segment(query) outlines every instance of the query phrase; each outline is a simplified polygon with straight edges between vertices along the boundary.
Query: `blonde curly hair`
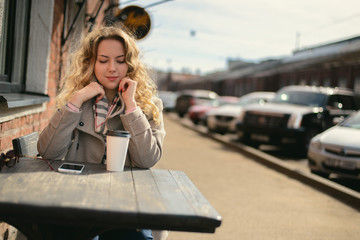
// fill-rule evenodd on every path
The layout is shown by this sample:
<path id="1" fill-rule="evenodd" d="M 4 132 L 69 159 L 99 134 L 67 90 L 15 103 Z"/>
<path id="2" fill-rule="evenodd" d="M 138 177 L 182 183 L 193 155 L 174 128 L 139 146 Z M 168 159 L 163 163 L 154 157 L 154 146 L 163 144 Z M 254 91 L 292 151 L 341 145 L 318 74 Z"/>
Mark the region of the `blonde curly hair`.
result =
<path id="1" fill-rule="evenodd" d="M 125 55 L 125 60 L 128 67 L 128 71 L 127 76 L 138 83 L 135 95 L 135 100 L 137 104 L 145 114 L 152 114 L 154 120 L 158 125 L 160 122 L 160 115 L 159 110 L 153 101 L 157 96 L 156 86 L 154 82 L 150 77 L 149 70 L 141 60 L 140 57 L 140 51 L 132 34 L 127 31 L 123 28 L 119 26 L 102 26 L 89 33 L 82 41 L 79 48 L 70 57 L 71 61 L 69 70 L 61 82 L 61 90 L 56 99 L 56 105 L 59 109 L 64 106 L 78 90 L 82 89 L 96 79 L 94 72 L 94 68 L 97 56 L 98 47 L 101 41 L 107 39 L 113 39 L 118 40 L 124 45 Z"/>

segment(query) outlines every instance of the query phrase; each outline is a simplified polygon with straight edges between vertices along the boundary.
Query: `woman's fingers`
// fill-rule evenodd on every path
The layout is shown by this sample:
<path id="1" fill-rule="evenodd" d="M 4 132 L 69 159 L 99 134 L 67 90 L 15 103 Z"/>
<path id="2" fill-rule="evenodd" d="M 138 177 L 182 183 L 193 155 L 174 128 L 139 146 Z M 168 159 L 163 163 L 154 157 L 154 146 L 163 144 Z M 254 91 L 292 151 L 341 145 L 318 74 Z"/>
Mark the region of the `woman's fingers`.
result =
<path id="1" fill-rule="evenodd" d="M 94 87 L 94 93 L 96 97 L 95 101 L 96 103 L 98 102 L 104 97 L 105 93 L 105 92 L 102 85 L 99 84 L 94 82 L 94 86 L 91 87 Z"/>
<path id="2" fill-rule="evenodd" d="M 131 92 L 135 91 L 137 83 L 137 82 L 133 80 L 128 77 L 126 77 L 122 79 L 119 84 L 119 91 L 122 91 L 123 93 L 129 89 L 131 90 Z"/>
<path id="3" fill-rule="evenodd" d="M 104 97 L 105 93 L 105 92 L 102 86 L 96 82 L 93 82 L 91 83 L 75 93 L 71 99 L 70 102 L 80 107 L 83 103 L 93 98 L 95 98 L 96 103 L 97 102 L 101 100 Z"/>
<path id="4" fill-rule="evenodd" d="M 103 86 L 96 82 L 92 82 L 84 88 L 85 93 L 84 93 L 87 99 L 85 100 L 88 100 L 95 97 L 95 101 L 97 102 L 101 100 L 104 96 L 105 94 L 105 90 L 104 92 Z"/>
<path id="5" fill-rule="evenodd" d="M 137 82 L 133 80 L 128 77 L 126 77 L 122 79 L 119 84 L 119 91 L 120 91 L 125 103 L 126 109 L 130 109 L 131 108 L 136 107 L 135 94 L 137 86 Z"/>
<path id="6" fill-rule="evenodd" d="M 97 103 L 103 98 L 104 98 L 104 94 L 98 94 L 95 100 L 96 104 Z"/>

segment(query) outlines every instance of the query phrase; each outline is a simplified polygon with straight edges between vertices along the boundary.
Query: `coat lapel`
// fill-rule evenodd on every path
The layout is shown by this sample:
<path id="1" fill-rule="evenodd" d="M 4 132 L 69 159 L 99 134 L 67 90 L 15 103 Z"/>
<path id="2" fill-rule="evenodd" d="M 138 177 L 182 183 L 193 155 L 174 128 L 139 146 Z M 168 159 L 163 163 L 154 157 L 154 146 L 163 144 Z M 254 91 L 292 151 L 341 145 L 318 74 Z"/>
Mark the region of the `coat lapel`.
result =
<path id="1" fill-rule="evenodd" d="M 103 140 L 103 139 L 102 135 L 95 132 L 95 127 L 94 114 L 92 104 L 93 106 L 93 101 L 91 100 L 86 102 L 85 102 L 82 107 L 83 110 L 81 115 L 79 124 L 77 127 L 78 130 L 81 131 L 85 132 L 95 137 Z"/>

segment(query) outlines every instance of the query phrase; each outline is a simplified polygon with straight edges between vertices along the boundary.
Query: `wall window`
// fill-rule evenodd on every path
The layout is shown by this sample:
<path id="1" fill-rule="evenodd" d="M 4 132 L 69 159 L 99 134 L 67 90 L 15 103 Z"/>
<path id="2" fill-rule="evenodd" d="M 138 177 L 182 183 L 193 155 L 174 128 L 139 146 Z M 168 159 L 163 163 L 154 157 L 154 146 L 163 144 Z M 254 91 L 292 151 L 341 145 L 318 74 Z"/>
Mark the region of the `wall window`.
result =
<path id="1" fill-rule="evenodd" d="M 20 92 L 24 89 L 24 85 L 27 44 L 29 24 L 29 11 L 30 5 L 29 0 L 20 1 L 8 0 L 0 0 L 0 92 Z"/>
<path id="2" fill-rule="evenodd" d="M 326 87 L 330 87 L 331 86 L 330 82 L 331 82 L 329 78 L 327 78 L 323 80 L 323 82 L 322 86 Z"/>
<path id="3" fill-rule="evenodd" d="M 354 81 L 354 91 L 358 93 L 360 93 L 360 76 L 357 76 Z"/>
<path id="4" fill-rule="evenodd" d="M 7 42 L 8 44 L 7 38 L 8 34 L 7 33 L 7 29 L 8 25 L 6 24 L 8 21 L 10 8 L 9 5 L 9 1 L 1 0 L 0 1 L 0 81 L 7 81 L 6 68 L 6 61 L 5 61 L 7 53 L 6 48 L 7 50 Z"/>
<path id="5" fill-rule="evenodd" d="M 318 79 L 316 78 L 312 78 L 310 82 L 310 85 L 314 86 L 318 86 Z"/>
<path id="6" fill-rule="evenodd" d="M 3 23 L 5 23 L 8 22 L 7 17 L 8 17 L 8 13 L 9 7 L 5 5 L 9 3 L 4 1 L 6 0 L 0 0 L 0 64 L 0 73 L 3 77 L 5 73 L 5 64 L 6 50 L 6 29 L 7 25 Z"/>
<path id="7" fill-rule="evenodd" d="M 347 87 L 347 79 L 342 77 L 342 79 L 341 77 L 338 81 L 338 87 L 345 88 Z"/>

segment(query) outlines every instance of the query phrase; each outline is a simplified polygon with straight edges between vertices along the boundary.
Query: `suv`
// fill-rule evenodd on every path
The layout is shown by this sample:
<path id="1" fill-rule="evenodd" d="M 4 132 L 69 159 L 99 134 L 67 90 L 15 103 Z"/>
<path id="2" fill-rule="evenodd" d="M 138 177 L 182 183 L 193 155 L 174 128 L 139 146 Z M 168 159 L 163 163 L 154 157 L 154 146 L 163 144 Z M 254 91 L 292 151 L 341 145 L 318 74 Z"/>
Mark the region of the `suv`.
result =
<path id="1" fill-rule="evenodd" d="M 302 154 L 306 154 L 311 138 L 332 126 L 342 118 L 347 116 L 360 108 L 360 96 L 349 90 L 335 88 L 308 86 L 287 86 L 279 90 L 274 99 L 264 105 L 253 105 L 246 108 L 236 125 L 238 135 L 246 144 L 257 147 L 261 144 L 282 145 L 291 144 L 297 147 Z"/>
<path id="2" fill-rule="evenodd" d="M 182 117 L 187 113 L 189 108 L 193 105 L 202 104 L 202 103 L 212 101 L 218 98 L 218 94 L 212 91 L 206 90 L 184 90 L 180 92 L 179 92 L 178 96 L 176 100 L 175 108 L 175 112 L 177 112 L 180 117 Z"/>

